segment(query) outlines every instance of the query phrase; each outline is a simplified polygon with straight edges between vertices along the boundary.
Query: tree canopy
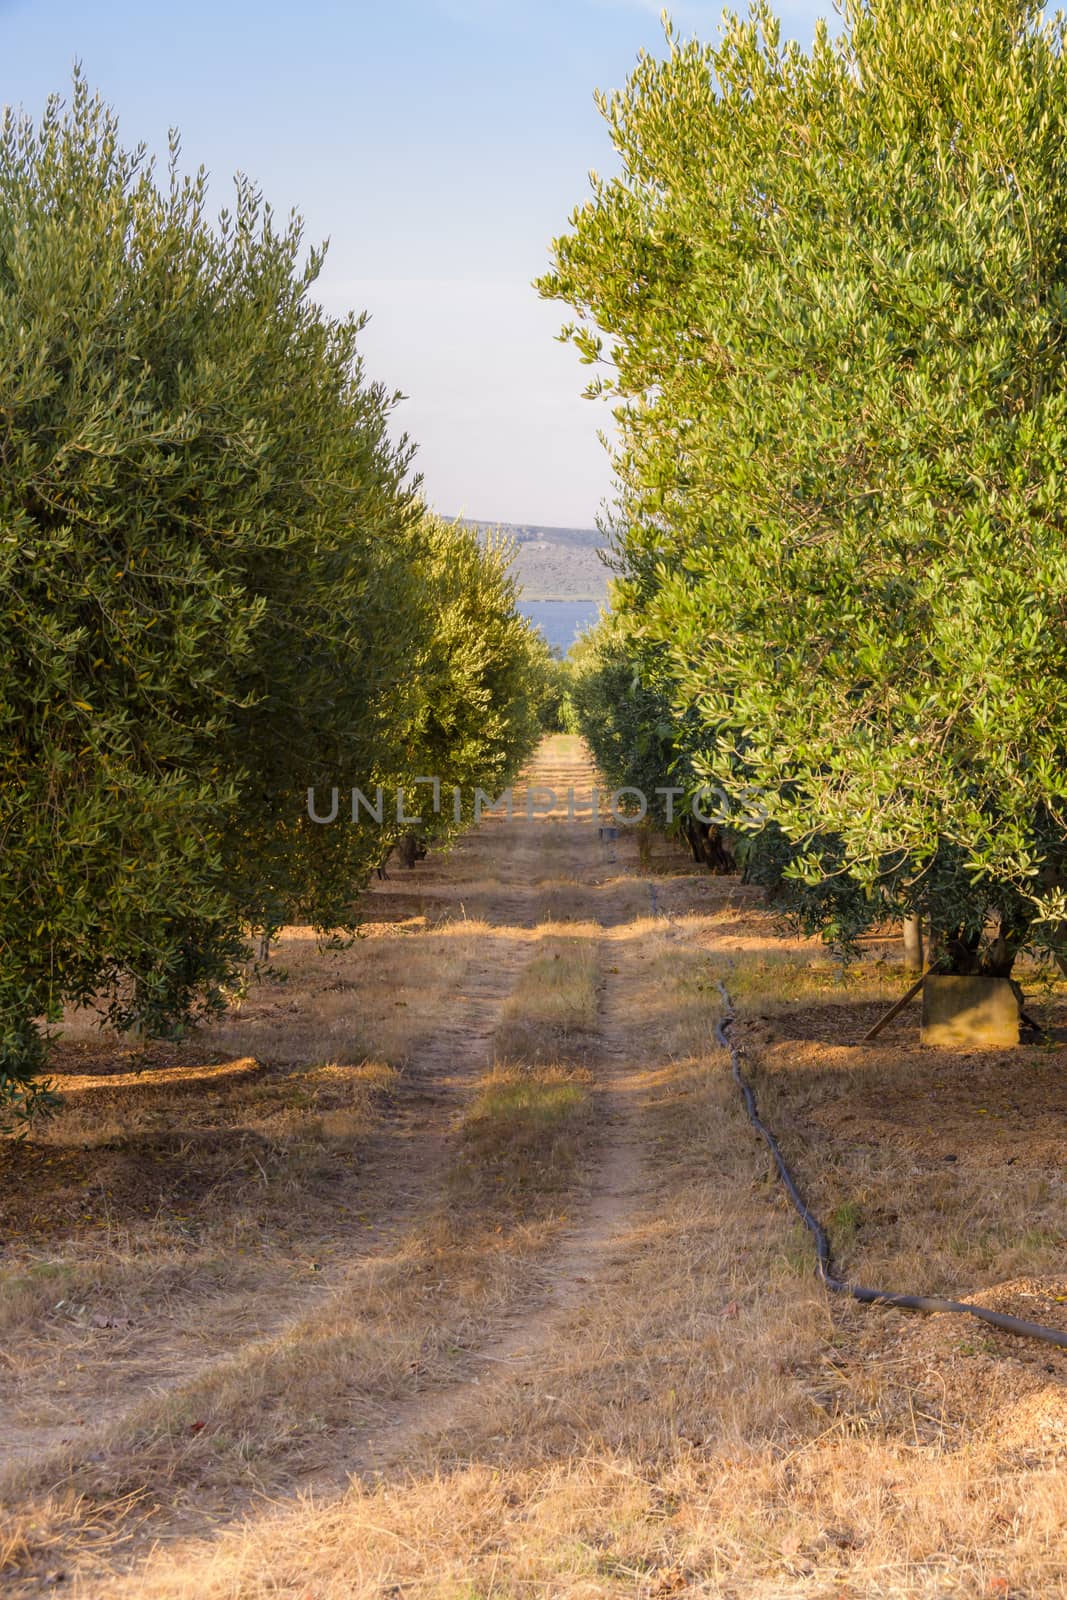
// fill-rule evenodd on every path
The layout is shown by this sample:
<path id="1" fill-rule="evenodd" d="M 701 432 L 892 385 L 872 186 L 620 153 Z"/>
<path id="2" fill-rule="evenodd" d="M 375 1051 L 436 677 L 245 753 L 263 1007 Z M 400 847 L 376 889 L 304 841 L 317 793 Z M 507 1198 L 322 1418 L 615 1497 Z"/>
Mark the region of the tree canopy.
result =
<path id="1" fill-rule="evenodd" d="M 280 224 L 251 184 L 240 179 L 233 208 L 210 223 L 206 174 L 180 175 L 177 137 L 162 180 L 142 149 L 124 149 L 114 116 L 77 75 L 69 108 L 53 97 L 39 123 L 7 111 L 0 132 L 0 670 L 0 1101 L 25 1099 L 44 1061 L 46 1025 L 65 1003 L 95 1001 L 121 1026 L 170 1027 L 214 996 L 245 953 L 248 932 L 298 918 L 324 929 L 352 925 L 354 897 L 389 842 L 378 829 L 315 826 L 305 811 L 309 786 L 400 786 L 438 765 L 446 778 L 498 782 L 520 765 L 537 734 L 525 674 L 536 648 L 498 554 L 482 550 L 469 532 L 435 522 L 420 502 L 409 443 L 390 434 L 393 396 L 366 378 L 358 348 L 363 319 L 328 317 L 312 296 L 323 252 L 305 249 L 299 218 Z"/>
<path id="2" fill-rule="evenodd" d="M 760 810 L 791 844 L 791 869 L 815 884 L 846 874 L 871 910 L 924 908 L 947 935 L 974 945 L 991 909 L 1012 951 L 1040 925 L 1051 939 L 1061 918 L 1067 775 L 1064 476 L 1067 435 L 1067 91 L 1063 23 L 1015 0 L 847 1 L 839 37 L 820 27 L 811 51 L 781 42 L 779 23 L 762 3 L 747 21 L 728 19 L 717 45 L 682 40 L 668 27 L 665 59 L 643 57 L 623 90 L 600 100 L 622 165 L 575 214 L 540 288 L 580 313 L 568 332 L 586 361 L 605 365 L 590 389 L 616 399 L 620 613 L 638 654 L 659 651 L 696 775 L 735 797 L 758 795 Z M 737 825 L 760 826 L 738 806 Z"/>

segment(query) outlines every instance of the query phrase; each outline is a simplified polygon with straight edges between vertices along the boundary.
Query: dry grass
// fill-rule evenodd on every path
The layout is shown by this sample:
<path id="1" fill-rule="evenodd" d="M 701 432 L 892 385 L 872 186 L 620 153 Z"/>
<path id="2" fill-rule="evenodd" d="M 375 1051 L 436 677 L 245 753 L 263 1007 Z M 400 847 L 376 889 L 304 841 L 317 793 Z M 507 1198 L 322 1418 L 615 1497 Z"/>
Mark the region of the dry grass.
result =
<path id="1" fill-rule="evenodd" d="M 451 1176 L 453 1196 L 459 1201 L 479 1203 L 492 1211 L 503 1205 L 527 1216 L 546 1215 L 573 1186 L 590 1154 L 592 1073 L 573 1062 L 594 1047 L 599 999 L 599 927 L 591 924 L 562 931 L 548 920 L 536 927 L 534 948 L 503 1007 L 493 1043 L 493 1065 L 465 1107 Z"/>
<path id="2" fill-rule="evenodd" d="M 379 1062 L 267 1071 L 248 1058 L 218 1072 L 151 1085 L 139 1084 L 123 1105 L 121 1081 L 76 1091 L 38 1140 L 7 1151 L 8 1172 L 18 1169 L 25 1187 L 18 1199 L 27 1226 L 21 1247 L 0 1270 L 0 1325 L 8 1341 L 8 1361 L 19 1359 L 19 1338 L 45 1339 L 64 1350 L 71 1336 L 105 1317 L 120 1325 L 154 1310 L 173 1312 L 177 1294 L 250 1288 L 270 1255 L 290 1257 L 296 1235 L 325 1242 L 351 1212 L 352 1196 L 338 1180 L 349 1170 L 353 1148 L 371 1131 L 396 1081 L 396 1071 Z"/>
<path id="3" fill-rule="evenodd" d="M 1012 1060 L 945 1063 L 929 1059 L 941 1053 L 898 1046 L 878 1052 L 877 1064 L 854 1064 L 855 1047 L 838 1050 L 832 1063 L 819 1062 L 806 1040 L 767 1046 L 755 1074 L 768 1113 L 786 1132 L 786 1147 L 812 1203 L 828 1222 L 838 1261 L 847 1272 L 879 1285 L 982 1298 L 985 1287 L 1051 1274 L 1046 1286 L 1020 1286 L 1024 1305 L 1000 1307 L 1058 1327 L 1067 1322 L 1061 1302 L 1067 1185 L 1063 1177 L 1065 1142 L 1060 1109 L 1061 1071 L 1055 1063 Z M 1002 1115 L 994 1108 L 1010 1100 Z"/>
<path id="4" fill-rule="evenodd" d="M 734 991 L 761 1100 L 850 1271 L 893 1286 L 969 1291 L 1024 1315 L 1067 1321 L 1067 1286 L 1061 1274 L 1067 1156 L 1058 1050 L 1036 1048 L 978 1058 L 920 1051 L 907 1013 L 872 1050 L 856 1040 L 900 990 L 900 971 L 871 963 L 844 984 L 818 949 L 784 937 L 749 894 L 678 873 L 656 880 L 671 920 L 650 917 L 636 841 L 625 841 L 610 878 L 593 863 L 584 887 L 598 923 L 536 926 L 554 885 L 580 891 L 583 876 L 561 830 L 544 848 L 542 885 L 520 898 L 536 859 L 525 837 L 494 834 L 511 879 L 486 926 L 475 987 L 458 969 L 481 1059 L 441 1133 L 442 1184 L 375 1255 L 336 1274 L 303 1312 L 140 1404 L 79 1452 L 62 1451 L 8 1481 L 19 1493 L 6 1549 L 16 1572 L 63 1570 L 80 1600 L 491 1600 L 719 1597 L 723 1600 L 1063 1600 L 1067 1595 L 1067 1356 L 946 1317 L 922 1318 L 827 1299 L 814 1278 L 811 1249 L 745 1120 L 715 1034 L 720 974 Z M 485 996 L 500 955 L 512 962 L 509 997 L 493 1013 Z M 417 1146 L 417 1117 L 396 1149 L 401 1170 Z M 261 1080 L 234 1067 L 235 1095 Z M 453 1010 L 441 1036 L 464 1048 Z M 504 926 L 510 905 L 529 920 Z"/>
<path id="5" fill-rule="evenodd" d="M 281 938 L 272 954 L 273 980 L 235 1015 L 203 1033 L 205 1047 L 227 1054 L 241 1041 L 244 1049 L 265 1059 L 308 1062 L 373 1055 L 395 1066 L 403 1065 L 413 1040 L 435 1016 L 489 931 L 485 923 L 469 917 L 429 924 L 422 918 L 398 926 L 369 924 L 346 950 L 322 950 L 304 940 Z"/>
<path id="6" fill-rule="evenodd" d="M 946 1319 L 921 1320 L 827 1302 L 812 1276 L 810 1256 L 739 1114 L 734 1089 L 710 1037 L 717 1011 L 704 957 L 688 949 L 688 929 L 644 923 L 617 953 L 633 964 L 632 1015 L 659 1066 L 641 1080 L 643 1137 L 655 1152 L 652 1196 L 555 1333 L 544 1363 L 502 1376 L 443 1431 L 424 1440 L 402 1474 L 323 1503 L 264 1513 L 222 1541 L 165 1554 L 138 1575 L 138 1595 L 236 1600 L 307 1594 L 321 1600 L 394 1593 L 424 1600 L 552 1594 L 590 1600 L 594 1596 L 848 1597 L 1057 1596 L 1067 1594 L 1066 1489 L 1057 1471 L 1067 1440 L 1058 1355 L 1000 1341 L 996 1356 L 973 1346 L 974 1333 Z M 958 1226 L 953 1211 L 917 1209 L 895 1265 L 903 1274 Z"/>
<path id="7" fill-rule="evenodd" d="M 800 956 L 789 948 L 781 950 L 737 960 L 723 976 L 734 999 L 747 1010 L 768 1015 L 786 1013 L 802 1002 L 815 1000 L 831 1005 L 853 1007 L 857 1002 L 881 1000 L 886 1010 L 914 980 L 900 965 L 887 962 L 839 964 L 827 952 L 816 947 Z"/>
<path id="8" fill-rule="evenodd" d="M 244 1056 L 292 1065 L 359 1060 L 371 1055 L 397 1066 L 403 1062 L 414 1036 L 435 1013 L 491 930 L 474 916 L 449 916 L 452 906 L 441 906 L 435 922 L 419 915 L 381 922 L 370 920 L 351 942 L 323 945 L 311 929 L 284 928 L 271 948 L 270 962 L 220 1020 L 205 1025 L 180 1044 L 135 1048 L 100 1030 L 94 1011 L 75 1011 L 64 1019 L 56 1069 L 60 1090 L 99 1064 L 112 1073 L 118 1064 L 142 1072 L 172 1065 L 183 1068 Z M 377 897 L 368 903 L 371 919 L 379 903 Z M 401 897 L 381 895 L 383 903 Z"/>
<path id="9" fill-rule="evenodd" d="M 460 1148 L 453 1171 L 454 1194 L 495 1208 L 503 1204 L 529 1215 L 538 1214 L 570 1189 L 579 1173 L 589 1134 L 591 1076 L 587 1071 L 559 1066 L 497 1067 L 482 1082 L 463 1119 Z"/>
<path id="10" fill-rule="evenodd" d="M 601 929 L 566 925 L 565 933 L 549 922 L 538 929 L 538 948 L 523 970 L 504 1008 L 496 1039 L 497 1060 L 534 1064 L 579 1059 L 588 1052 L 597 1014 L 598 941 Z"/>

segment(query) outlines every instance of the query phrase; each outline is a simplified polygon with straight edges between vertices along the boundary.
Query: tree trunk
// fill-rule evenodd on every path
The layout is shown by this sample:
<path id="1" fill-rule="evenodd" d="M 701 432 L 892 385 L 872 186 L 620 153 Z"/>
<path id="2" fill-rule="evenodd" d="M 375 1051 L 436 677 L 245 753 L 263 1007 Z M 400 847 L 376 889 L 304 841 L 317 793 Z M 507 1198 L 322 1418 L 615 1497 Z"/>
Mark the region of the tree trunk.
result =
<path id="1" fill-rule="evenodd" d="M 918 916 L 910 916 L 903 919 L 904 968 L 906 972 L 914 974 L 922 973 L 923 968 L 923 942 L 921 922 Z"/>
<path id="2" fill-rule="evenodd" d="M 939 969 L 944 973 L 956 976 L 969 976 L 978 972 L 978 955 L 982 931 L 970 931 L 963 927 L 945 931 L 942 943 L 942 959 Z"/>
<path id="3" fill-rule="evenodd" d="M 1014 920 L 1002 915 L 997 936 L 989 945 L 982 964 L 982 970 L 998 977 L 1010 978 L 1017 955 L 1029 936 L 1030 920 L 1021 918 Z"/>
<path id="4" fill-rule="evenodd" d="M 1029 934 L 1029 923 L 1025 920 L 1014 921 L 1006 916 L 1001 916 L 996 934 L 983 946 L 983 930 L 960 927 L 944 931 L 939 940 L 939 958 L 935 962 L 932 949 L 930 967 L 945 975 L 962 976 L 984 976 L 1010 979 L 1015 961 Z"/>

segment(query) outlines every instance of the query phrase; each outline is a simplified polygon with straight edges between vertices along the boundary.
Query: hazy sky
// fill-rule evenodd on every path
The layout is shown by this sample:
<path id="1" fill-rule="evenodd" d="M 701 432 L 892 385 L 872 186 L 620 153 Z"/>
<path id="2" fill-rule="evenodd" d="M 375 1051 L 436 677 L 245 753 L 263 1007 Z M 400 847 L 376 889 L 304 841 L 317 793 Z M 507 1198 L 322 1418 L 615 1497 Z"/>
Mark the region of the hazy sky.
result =
<path id="1" fill-rule="evenodd" d="M 595 435 L 612 421 L 606 407 L 579 398 L 588 374 L 571 349 L 554 342 L 566 308 L 540 302 L 528 284 L 546 266 L 548 244 L 587 193 L 589 169 L 611 170 L 612 150 L 592 100 L 593 89 L 621 86 L 641 46 L 657 51 L 662 41 L 658 0 L 309 0 L 300 8 L 261 0 L 189 0 L 167 9 L 138 0 L 0 0 L 0 99 L 38 113 L 48 92 L 66 90 L 75 59 L 119 113 L 125 141 L 163 148 L 169 125 L 180 127 L 186 163 L 210 168 L 216 202 L 225 203 L 234 171 L 248 172 L 279 211 L 300 208 L 312 240 L 331 239 L 320 295 L 330 310 L 366 309 L 373 315 L 363 343 L 370 373 L 407 396 L 396 417 L 417 443 L 428 498 L 439 510 L 485 520 L 591 526 L 610 485 L 607 458 Z M 722 7 L 695 3 L 670 8 L 682 30 L 712 36 Z M 790 33 L 806 42 L 828 4 L 797 3 L 780 8 Z"/>

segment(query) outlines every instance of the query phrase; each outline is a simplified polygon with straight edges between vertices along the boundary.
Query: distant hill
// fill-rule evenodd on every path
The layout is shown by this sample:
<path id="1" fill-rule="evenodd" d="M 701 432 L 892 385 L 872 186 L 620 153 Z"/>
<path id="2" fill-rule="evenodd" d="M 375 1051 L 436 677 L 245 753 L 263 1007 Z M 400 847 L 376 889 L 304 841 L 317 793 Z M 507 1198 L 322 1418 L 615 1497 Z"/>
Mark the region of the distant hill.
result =
<path id="1" fill-rule="evenodd" d="M 606 599 L 609 573 L 598 554 L 604 539 L 599 530 L 468 521 L 483 536 L 496 532 L 506 535 L 518 546 L 512 568 L 527 600 L 580 599 L 601 602 Z"/>

